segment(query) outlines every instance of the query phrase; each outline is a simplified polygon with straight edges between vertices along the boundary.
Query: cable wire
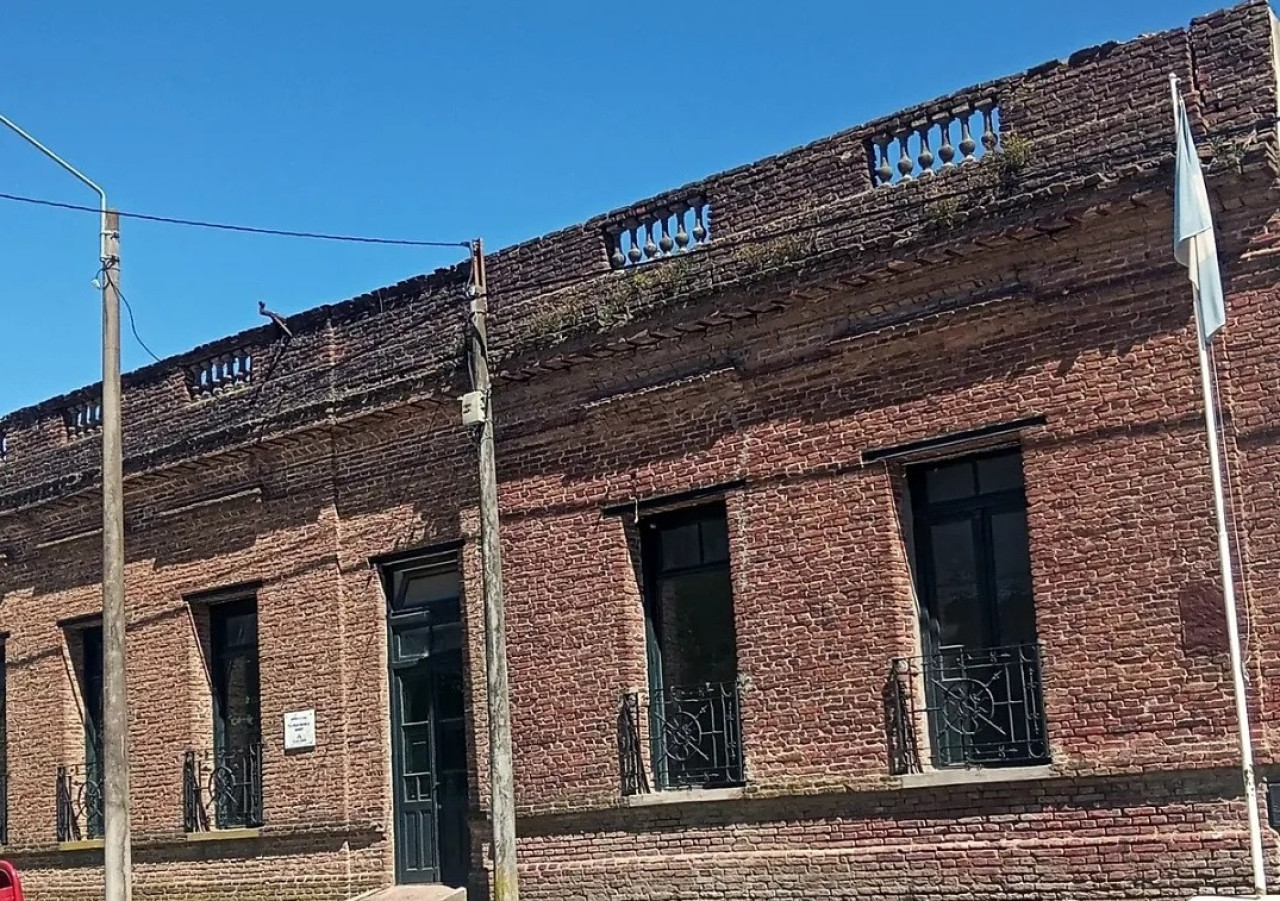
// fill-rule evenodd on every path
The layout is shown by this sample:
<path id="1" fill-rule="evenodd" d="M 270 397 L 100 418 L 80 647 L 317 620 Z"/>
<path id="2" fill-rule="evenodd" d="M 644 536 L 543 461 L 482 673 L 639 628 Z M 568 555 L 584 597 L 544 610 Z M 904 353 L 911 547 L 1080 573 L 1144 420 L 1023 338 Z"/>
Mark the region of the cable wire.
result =
<path id="1" fill-rule="evenodd" d="M 137 327 L 133 309 L 126 295 L 117 288 L 117 293 L 124 304 L 128 313 L 130 323 L 130 327 L 134 338 L 140 346 L 156 363 L 160 363 L 161 359 L 157 356 L 140 336 Z"/>
<path id="2" fill-rule="evenodd" d="M 134 311 L 131 304 L 125 294 L 120 290 L 119 285 L 113 283 L 116 293 L 123 303 L 128 314 L 130 327 L 133 336 L 138 345 L 157 363 L 163 362 L 160 359 L 141 337 L 137 327 Z M 110 273 L 104 268 L 100 268 L 94 280 L 104 278 L 110 279 Z"/>
<path id="3" fill-rule="evenodd" d="M 132 212 L 119 211 L 118 215 L 123 218 L 167 224 L 243 233 L 315 240 L 364 244 L 447 248 L 470 247 L 470 241 L 433 241 L 360 236 L 278 229 L 189 219 Z M 0 192 L 0 199 L 66 210 L 88 212 L 101 214 L 101 208 Z"/>

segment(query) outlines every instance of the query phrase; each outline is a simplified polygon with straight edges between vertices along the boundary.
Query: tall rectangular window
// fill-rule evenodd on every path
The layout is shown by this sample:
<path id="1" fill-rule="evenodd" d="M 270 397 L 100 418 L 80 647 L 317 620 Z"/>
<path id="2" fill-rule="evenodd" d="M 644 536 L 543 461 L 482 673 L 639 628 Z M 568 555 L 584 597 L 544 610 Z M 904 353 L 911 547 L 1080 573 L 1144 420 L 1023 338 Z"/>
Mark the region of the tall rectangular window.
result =
<path id="1" fill-rule="evenodd" d="M 74 633 L 78 643 L 77 675 L 83 727 L 83 769 L 63 767 L 59 775 L 59 840 L 102 837 L 104 832 L 103 807 L 103 634 L 101 625 L 89 625 Z"/>
<path id="2" fill-rule="evenodd" d="M 208 783 L 219 828 L 253 827 L 261 824 L 261 731 L 257 603 L 255 597 L 243 600 L 215 605 L 210 608 L 211 673 L 213 712 L 214 754 Z"/>
<path id="3" fill-rule="evenodd" d="M 649 731 L 653 772 L 659 788 L 717 787 L 740 784 L 743 778 L 736 641 L 726 507 L 721 503 L 650 517 L 641 523 L 641 547 L 644 560 L 645 602 L 649 680 Z"/>
<path id="4" fill-rule="evenodd" d="M 1027 519 L 1021 455 L 1018 450 L 1002 450 L 913 468 L 908 474 L 917 594 L 921 603 L 922 659 L 894 664 L 900 675 L 911 673 L 909 691 L 922 693 L 928 720 L 933 762 L 936 766 L 1022 765 L 1047 761 L 1048 749 L 1040 679 L 1040 657 L 1033 599 Z"/>

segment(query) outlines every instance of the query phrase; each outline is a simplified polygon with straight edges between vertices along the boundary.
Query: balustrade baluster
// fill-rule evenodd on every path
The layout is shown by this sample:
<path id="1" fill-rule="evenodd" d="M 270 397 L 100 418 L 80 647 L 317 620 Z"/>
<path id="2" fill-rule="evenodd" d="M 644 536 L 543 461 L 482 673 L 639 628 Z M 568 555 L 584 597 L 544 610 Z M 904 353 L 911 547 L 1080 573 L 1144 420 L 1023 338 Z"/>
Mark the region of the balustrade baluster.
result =
<path id="1" fill-rule="evenodd" d="M 933 169 L 934 157 L 929 144 L 929 132 L 932 126 L 930 122 L 926 121 L 915 123 L 914 127 L 919 137 L 920 149 L 917 159 L 920 168 L 919 177 L 928 177 L 934 174 Z"/>
<path id="2" fill-rule="evenodd" d="M 675 236 L 675 242 L 678 249 L 682 251 L 688 247 L 691 238 L 686 230 L 685 222 L 686 210 L 683 206 L 675 206 L 672 211 L 676 218 L 677 228 Z"/>
<path id="3" fill-rule="evenodd" d="M 670 213 L 662 218 L 661 223 L 662 236 L 658 243 L 659 250 L 663 256 L 669 255 L 674 248 L 674 241 L 670 234 Z"/>
<path id="4" fill-rule="evenodd" d="M 628 226 L 629 242 L 630 246 L 627 252 L 627 257 L 631 264 L 639 263 L 643 256 L 640 246 L 639 235 L 640 227 L 639 223 L 634 222 Z"/>
<path id="5" fill-rule="evenodd" d="M 912 160 L 909 150 L 909 143 L 911 132 L 907 130 L 900 133 L 897 137 L 900 149 L 900 155 L 897 166 L 902 181 L 908 181 L 913 179 L 913 171 L 916 163 Z"/>
<path id="6" fill-rule="evenodd" d="M 981 139 L 985 152 L 989 153 L 995 151 L 998 141 L 993 120 L 994 105 L 992 101 L 986 100 L 976 106 L 982 116 L 984 129 Z"/>
<path id="7" fill-rule="evenodd" d="M 658 247 L 654 239 L 654 234 L 656 226 L 656 222 L 650 221 L 646 226 L 646 240 L 644 246 L 644 256 L 647 261 L 652 260 L 657 256 Z"/>
<path id="8" fill-rule="evenodd" d="M 616 269 L 620 269 L 626 265 L 626 257 L 622 249 L 622 234 L 621 230 L 615 227 L 610 227 L 606 232 L 611 250 L 609 259 L 612 267 Z"/>
<path id="9" fill-rule="evenodd" d="M 958 113 L 961 130 L 961 140 L 959 146 L 962 156 L 961 165 L 976 161 L 975 153 L 977 145 L 970 133 L 970 118 L 973 110 L 966 108 Z"/>
<path id="10" fill-rule="evenodd" d="M 692 233 L 695 244 L 700 244 L 706 240 L 709 232 L 708 228 L 704 220 L 706 215 L 705 205 L 703 199 L 699 197 L 691 200 L 691 206 L 694 212 L 695 222 Z"/>
<path id="11" fill-rule="evenodd" d="M 889 150 L 893 137 L 885 135 L 877 139 L 874 145 L 877 151 L 879 161 L 875 173 L 881 186 L 891 184 L 893 177 L 893 168 L 889 159 Z"/>
<path id="12" fill-rule="evenodd" d="M 951 134 L 950 130 L 952 122 L 951 117 L 946 114 L 940 114 L 934 118 L 940 130 L 941 143 L 938 149 L 938 156 L 941 162 L 940 171 L 948 171 L 956 167 L 954 162 L 956 150 L 951 141 Z"/>

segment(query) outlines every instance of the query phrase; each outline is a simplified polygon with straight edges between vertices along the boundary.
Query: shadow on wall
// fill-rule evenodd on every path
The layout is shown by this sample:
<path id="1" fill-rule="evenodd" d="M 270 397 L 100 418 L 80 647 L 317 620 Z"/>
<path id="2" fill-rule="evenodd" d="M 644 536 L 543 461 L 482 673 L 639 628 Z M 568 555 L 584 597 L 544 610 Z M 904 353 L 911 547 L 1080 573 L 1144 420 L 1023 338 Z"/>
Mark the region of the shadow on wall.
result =
<path id="1" fill-rule="evenodd" d="M 1185 328 L 1190 312 L 1180 296 L 1168 292 L 1133 300 L 1098 303 L 1094 297 L 1074 296 L 1008 300 L 998 314 L 986 313 L 980 324 L 959 319 L 935 329 L 907 336 L 869 337 L 865 343 L 806 362 L 803 380 L 778 367 L 747 368 L 747 380 L 690 390 L 708 392 L 696 400 L 702 415 L 694 417 L 679 403 L 657 404 L 649 394 L 616 401 L 588 429 L 580 425 L 573 431 L 578 440 L 561 447 L 554 456 L 563 482 L 612 477 L 655 463 L 705 452 L 742 429 L 784 418 L 814 424 L 844 419 L 858 413 L 913 404 L 934 395 L 952 395 L 983 384 L 1009 382 L 1056 363 L 1056 377 L 1066 379 L 1084 354 L 1123 357 L 1143 341 Z M 508 479 L 545 475 L 546 454 L 522 452 L 517 446 L 504 456 L 503 475 Z M 814 401 L 814 384 L 830 385 L 820 404 Z M 618 441 L 618 435 L 637 435 L 637 441 Z M 1123 340 L 1116 341 L 1116 328 L 1124 328 Z"/>
<path id="2" fill-rule="evenodd" d="M 332 543 L 316 544 L 315 523 L 329 506 L 335 506 L 342 521 L 411 504 L 413 514 L 397 524 L 377 553 L 393 553 L 460 536 L 459 516 L 476 476 L 468 437 L 458 427 L 455 441 L 425 441 L 402 421 L 390 440 L 345 442 L 318 431 L 311 442 L 294 441 L 289 448 L 259 447 L 247 452 L 254 456 L 249 478 L 262 493 L 193 509 L 171 517 L 151 516 L 128 530 L 126 546 L 129 564 L 150 561 L 156 570 L 238 555 L 252 550 L 264 537 L 298 535 L 287 543 L 270 547 L 271 561 L 307 561 L 287 573 L 269 572 L 272 579 L 288 578 L 333 563 Z M 25 579 L 13 581 L 12 590 L 19 590 L 24 580 L 37 596 L 97 585 L 100 569 L 97 540 L 89 535 L 72 546 L 75 552 L 55 555 L 27 544 Z M 232 485 L 221 485 L 218 470 L 210 466 L 206 484 L 194 483 L 192 498 L 220 497 L 245 488 L 243 471 Z M 235 573 L 209 574 L 209 584 L 244 581 L 243 560 L 237 560 Z M 97 518 L 96 496 L 85 501 L 78 519 Z M 39 530 L 32 530 L 31 542 L 38 541 Z"/>

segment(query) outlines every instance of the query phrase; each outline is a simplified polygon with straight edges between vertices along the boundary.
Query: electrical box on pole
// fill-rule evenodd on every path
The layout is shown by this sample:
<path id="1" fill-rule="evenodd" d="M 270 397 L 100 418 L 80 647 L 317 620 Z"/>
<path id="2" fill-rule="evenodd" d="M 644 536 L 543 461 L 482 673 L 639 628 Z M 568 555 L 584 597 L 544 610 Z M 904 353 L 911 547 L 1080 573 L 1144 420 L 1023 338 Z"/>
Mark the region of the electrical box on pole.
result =
<path id="1" fill-rule="evenodd" d="M 465 426 L 474 426 L 483 424 L 486 419 L 486 406 L 484 393 L 472 390 L 463 395 L 461 401 L 462 421 Z"/>

